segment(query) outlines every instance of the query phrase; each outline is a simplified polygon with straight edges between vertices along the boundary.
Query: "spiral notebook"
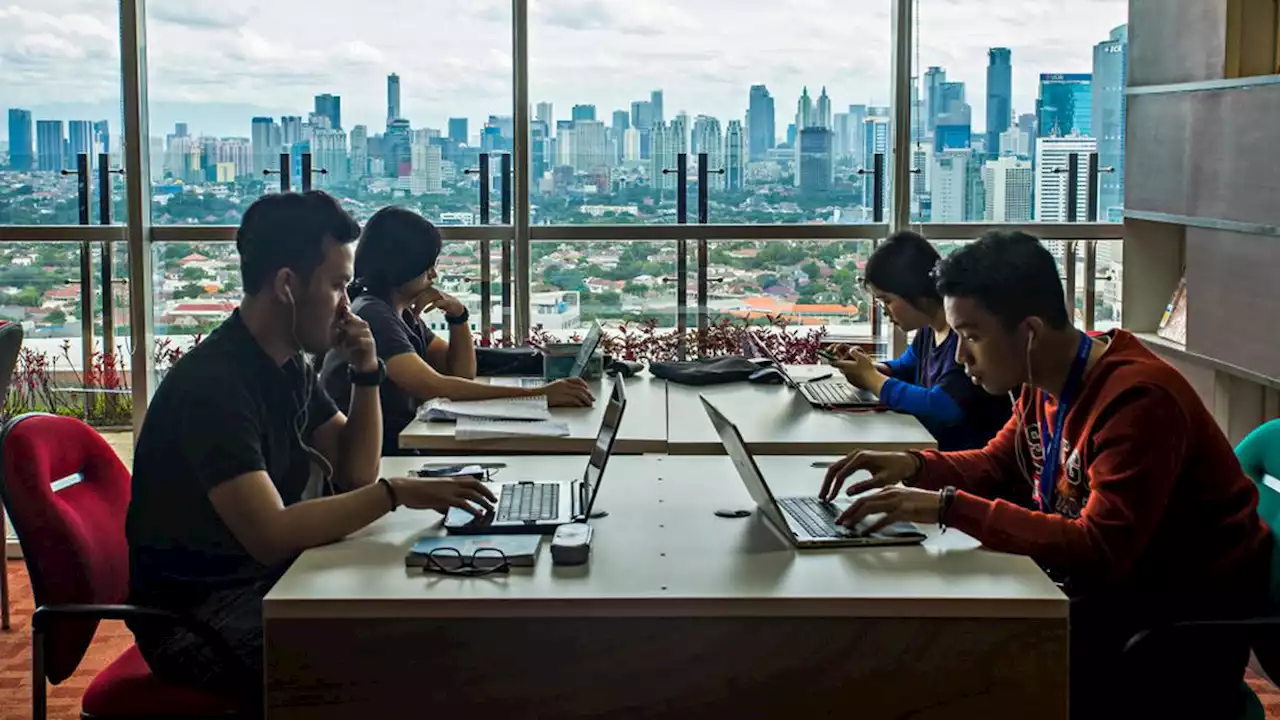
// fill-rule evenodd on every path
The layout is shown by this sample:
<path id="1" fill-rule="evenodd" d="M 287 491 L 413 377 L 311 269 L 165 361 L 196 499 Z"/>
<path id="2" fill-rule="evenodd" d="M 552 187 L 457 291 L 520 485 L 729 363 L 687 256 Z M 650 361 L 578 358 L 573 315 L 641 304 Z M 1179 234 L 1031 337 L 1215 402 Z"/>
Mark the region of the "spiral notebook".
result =
<path id="1" fill-rule="evenodd" d="M 418 418 L 424 421 L 456 421 L 462 418 L 479 418 L 499 420 L 514 420 L 537 421 L 550 420 L 551 416 L 546 396 L 537 396 L 502 398 L 473 401 L 457 401 L 441 398 L 437 398 L 427 402 L 419 409 Z"/>
<path id="2" fill-rule="evenodd" d="M 566 437 L 570 435 L 569 423 L 552 420 L 528 421 L 471 417 L 460 417 L 455 428 L 455 439 L 462 441 L 470 441 L 490 439 L 540 437 Z"/>

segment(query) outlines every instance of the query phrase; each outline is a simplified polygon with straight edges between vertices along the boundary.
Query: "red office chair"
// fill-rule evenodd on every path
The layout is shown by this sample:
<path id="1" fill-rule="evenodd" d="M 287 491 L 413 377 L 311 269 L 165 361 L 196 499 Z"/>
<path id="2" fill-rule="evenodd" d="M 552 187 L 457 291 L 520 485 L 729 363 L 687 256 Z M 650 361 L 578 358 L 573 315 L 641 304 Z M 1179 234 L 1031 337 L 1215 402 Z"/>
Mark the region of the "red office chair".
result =
<path id="1" fill-rule="evenodd" d="M 124 620 L 139 619 L 180 626 L 199 634 L 234 662 L 235 655 L 207 625 L 168 611 L 124 604 L 128 594 L 129 555 L 125 533 L 125 517 L 130 495 L 130 475 L 113 450 L 95 430 L 73 418 L 32 413 L 14 418 L 0 430 L 0 494 L 18 535 L 32 585 L 36 608 L 33 618 L 33 718 L 44 720 L 46 713 L 46 680 L 58 685 L 77 669 L 102 619 Z M 154 677 L 136 646 L 132 646 L 93 679 L 82 699 L 82 718 L 90 719 L 234 717 L 235 702 L 193 689 L 168 685 Z"/>

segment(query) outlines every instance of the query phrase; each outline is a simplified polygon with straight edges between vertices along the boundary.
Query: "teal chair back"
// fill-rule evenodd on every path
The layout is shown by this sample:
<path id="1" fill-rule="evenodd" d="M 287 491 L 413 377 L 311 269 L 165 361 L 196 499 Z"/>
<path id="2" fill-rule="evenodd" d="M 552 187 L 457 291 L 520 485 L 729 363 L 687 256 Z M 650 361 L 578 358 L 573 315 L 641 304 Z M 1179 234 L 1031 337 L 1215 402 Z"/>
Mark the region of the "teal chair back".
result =
<path id="1" fill-rule="evenodd" d="M 1280 492 L 1264 482 L 1268 476 L 1280 482 L 1280 418 L 1263 424 L 1248 435 L 1236 448 L 1236 454 L 1245 472 L 1257 485 L 1259 493 L 1258 514 L 1271 527 L 1274 550 L 1271 563 L 1270 587 L 1273 610 L 1280 611 Z"/>

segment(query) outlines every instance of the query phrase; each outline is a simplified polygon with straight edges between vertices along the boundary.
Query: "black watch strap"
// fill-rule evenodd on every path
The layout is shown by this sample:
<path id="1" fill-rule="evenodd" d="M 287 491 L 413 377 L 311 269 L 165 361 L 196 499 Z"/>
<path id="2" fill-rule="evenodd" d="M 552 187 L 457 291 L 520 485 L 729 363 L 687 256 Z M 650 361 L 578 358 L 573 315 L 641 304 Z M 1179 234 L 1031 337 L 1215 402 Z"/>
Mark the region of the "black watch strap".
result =
<path id="1" fill-rule="evenodd" d="M 385 364 L 381 359 L 377 359 L 377 369 L 369 372 L 358 372 L 350 365 L 348 365 L 348 376 L 349 380 L 353 386 L 375 387 L 380 386 L 386 377 L 386 369 Z"/>
<path id="2" fill-rule="evenodd" d="M 463 313 L 456 316 L 452 316 L 446 315 L 445 318 L 446 323 L 452 326 L 455 325 L 461 325 L 467 323 L 469 319 L 469 309 L 464 307 Z"/>

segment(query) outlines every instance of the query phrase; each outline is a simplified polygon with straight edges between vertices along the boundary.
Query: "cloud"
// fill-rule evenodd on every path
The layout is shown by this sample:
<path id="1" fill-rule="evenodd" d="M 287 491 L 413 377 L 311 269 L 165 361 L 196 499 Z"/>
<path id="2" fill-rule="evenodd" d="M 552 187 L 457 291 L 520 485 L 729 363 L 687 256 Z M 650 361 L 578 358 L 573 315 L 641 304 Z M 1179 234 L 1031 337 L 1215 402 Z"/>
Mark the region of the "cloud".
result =
<path id="1" fill-rule="evenodd" d="M 250 16 L 248 9 L 225 2 L 216 2 L 212 0 L 186 0 L 182 2 L 166 1 L 157 2 L 149 3 L 147 7 L 147 18 L 149 22 L 165 22 L 192 28 L 209 29 L 237 29 L 246 23 Z"/>

